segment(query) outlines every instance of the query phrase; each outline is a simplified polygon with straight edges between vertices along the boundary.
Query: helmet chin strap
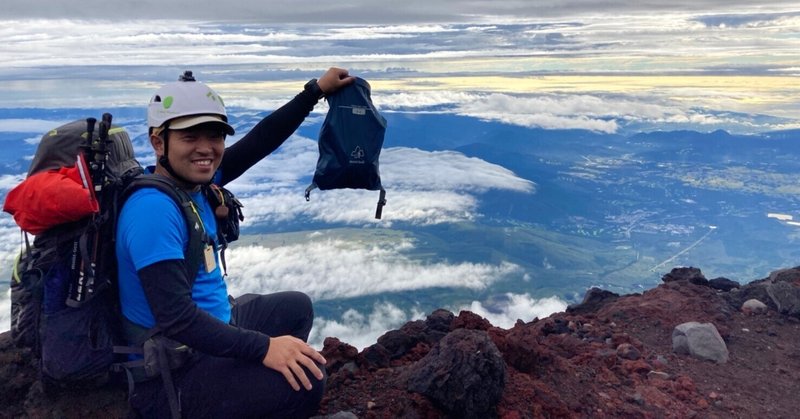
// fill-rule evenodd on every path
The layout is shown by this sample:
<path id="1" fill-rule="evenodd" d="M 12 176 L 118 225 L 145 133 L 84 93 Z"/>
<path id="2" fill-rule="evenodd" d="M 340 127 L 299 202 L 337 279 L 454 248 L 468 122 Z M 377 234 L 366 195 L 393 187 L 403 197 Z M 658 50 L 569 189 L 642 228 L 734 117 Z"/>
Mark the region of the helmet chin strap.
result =
<path id="1" fill-rule="evenodd" d="M 194 182 L 177 173 L 173 168 L 170 163 L 168 157 L 168 138 L 169 128 L 168 123 L 164 129 L 163 133 L 164 137 L 164 154 L 159 158 L 158 163 L 175 179 L 187 185 L 199 185 Z"/>

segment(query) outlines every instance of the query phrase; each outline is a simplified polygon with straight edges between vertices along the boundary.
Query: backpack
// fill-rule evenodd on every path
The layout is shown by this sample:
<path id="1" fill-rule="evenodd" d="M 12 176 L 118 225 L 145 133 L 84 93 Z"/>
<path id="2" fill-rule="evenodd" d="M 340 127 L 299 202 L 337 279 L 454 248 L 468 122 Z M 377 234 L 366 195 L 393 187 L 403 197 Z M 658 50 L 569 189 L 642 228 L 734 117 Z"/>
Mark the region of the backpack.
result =
<path id="1" fill-rule="evenodd" d="M 378 112 L 371 100 L 369 82 L 357 77 L 354 82 L 326 97 L 330 108 L 320 130 L 318 145 L 319 149 L 319 157 L 311 185 L 305 191 L 305 199 L 310 201 L 310 192 L 314 189 L 326 190 L 343 188 L 376 190 L 380 191 L 375 218 L 380 219 L 382 215 L 382 209 L 386 202 L 385 197 L 386 193 L 381 183 L 379 168 L 379 157 L 387 124 L 385 120 Z"/>
<path id="2" fill-rule="evenodd" d="M 184 255 L 190 280 L 194 278 L 202 262 L 204 246 L 209 240 L 198 226 L 199 217 L 188 194 L 167 178 L 157 175 L 147 175 L 134 157 L 132 144 L 126 130 L 111 125 L 111 114 L 104 114 L 98 130 L 94 131 L 95 119 L 79 120 L 59 127 L 44 135 L 38 147 L 25 180 L 8 193 L 3 209 L 12 215 L 23 232 L 24 246 L 12 270 L 11 293 L 11 338 L 17 346 L 31 348 L 39 363 L 41 381 L 46 391 L 69 387 L 94 387 L 102 385 L 123 372 L 128 353 L 141 352 L 141 348 L 128 348 L 123 336 L 123 323 L 119 303 L 115 246 L 116 221 L 125 199 L 140 188 L 155 188 L 171 197 L 182 211 L 189 230 L 189 244 Z M 210 202 L 215 208 L 215 196 L 223 197 L 224 217 L 218 220 L 218 241 L 225 244 L 238 238 L 238 223 L 241 219 L 241 205 L 226 189 L 219 187 L 203 187 Z M 36 235 L 32 246 L 29 240 L 28 233 Z"/>

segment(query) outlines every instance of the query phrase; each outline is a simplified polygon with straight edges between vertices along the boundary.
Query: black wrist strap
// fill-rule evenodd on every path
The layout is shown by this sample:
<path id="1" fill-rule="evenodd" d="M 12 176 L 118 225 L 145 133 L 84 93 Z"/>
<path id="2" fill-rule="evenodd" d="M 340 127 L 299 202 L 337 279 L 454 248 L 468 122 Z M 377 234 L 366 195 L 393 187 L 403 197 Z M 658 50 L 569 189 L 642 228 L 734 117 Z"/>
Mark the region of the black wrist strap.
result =
<path id="1" fill-rule="evenodd" d="M 317 79 L 314 78 L 308 81 L 304 86 L 304 90 L 308 92 L 315 98 L 318 100 L 322 99 L 325 95 L 318 83 Z"/>

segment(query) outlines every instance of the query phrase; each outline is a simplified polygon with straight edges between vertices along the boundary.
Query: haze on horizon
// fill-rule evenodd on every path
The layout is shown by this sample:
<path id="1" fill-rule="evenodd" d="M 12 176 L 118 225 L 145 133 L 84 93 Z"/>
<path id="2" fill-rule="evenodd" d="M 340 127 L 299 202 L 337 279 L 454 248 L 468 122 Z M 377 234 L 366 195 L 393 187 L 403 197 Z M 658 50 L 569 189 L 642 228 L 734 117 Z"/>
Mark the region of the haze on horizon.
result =
<path id="1" fill-rule="evenodd" d="M 619 123 L 609 124 L 609 119 L 638 120 L 683 124 L 687 127 L 750 132 L 797 127 L 800 116 L 798 75 L 800 71 L 800 3 L 773 1 L 756 5 L 742 1 L 642 2 L 594 1 L 503 2 L 411 1 L 378 8 L 372 2 L 352 1 L 329 4 L 242 1 L 224 5 L 214 2 L 104 2 L 90 0 L 78 8 L 48 0 L 13 1 L 5 7 L 0 29 L 3 91 L 0 95 L 0 107 L 40 107 L 85 106 L 87 88 L 93 90 L 91 100 L 99 105 L 138 106 L 146 101 L 153 88 L 189 67 L 224 93 L 229 104 L 259 108 L 278 105 L 305 80 L 332 65 L 345 67 L 375 83 L 379 103 L 398 109 L 409 103 L 416 110 L 452 108 L 476 99 L 511 108 L 522 106 L 521 115 L 535 115 L 528 119 L 511 117 L 505 122 L 550 128 L 584 128 L 606 132 L 619 130 Z M 777 117 L 768 123 L 739 120 L 740 114 Z M 571 123 L 581 118 L 594 122 L 583 125 Z M 484 113 L 469 108 L 469 115 Z"/>

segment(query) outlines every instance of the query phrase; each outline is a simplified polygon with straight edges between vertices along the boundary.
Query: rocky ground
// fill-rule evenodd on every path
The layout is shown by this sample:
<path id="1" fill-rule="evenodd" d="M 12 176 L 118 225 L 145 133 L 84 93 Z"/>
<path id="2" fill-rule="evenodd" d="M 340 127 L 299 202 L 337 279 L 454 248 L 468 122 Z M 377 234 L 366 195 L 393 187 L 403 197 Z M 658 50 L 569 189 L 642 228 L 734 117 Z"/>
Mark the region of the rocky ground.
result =
<path id="1" fill-rule="evenodd" d="M 610 417 L 795 418 L 800 408 L 800 271 L 800 267 L 774 272 L 768 277 L 742 286 L 722 278 L 707 280 L 697 268 L 679 268 L 666 275 L 662 285 L 642 293 L 621 296 L 597 289 L 588 292 L 583 303 L 543 319 L 520 321 L 510 329 L 496 328 L 471 312 L 452 313 L 442 310 L 383 335 L 376 344 L 360 351 L 332 337 L 326 340 L 323 352 L 329 362 L 328 388 L 320 412 L 321 417 L 350 418 L 467 418 Z M 126 417 L 124 391 L 113 389 L 88 393 L 66 393 L 56 397 L 45 396 L 34 383 L 33 361 L 27 351 L 11 347 L 9 336 L 0 335 L 0 417 Z M 678 325 L 688 322 L 709 323 L 717 330 L 723 358 L 711 361 L 704 345 L 687 353 L 673 349 L 673 333 Z"/>

